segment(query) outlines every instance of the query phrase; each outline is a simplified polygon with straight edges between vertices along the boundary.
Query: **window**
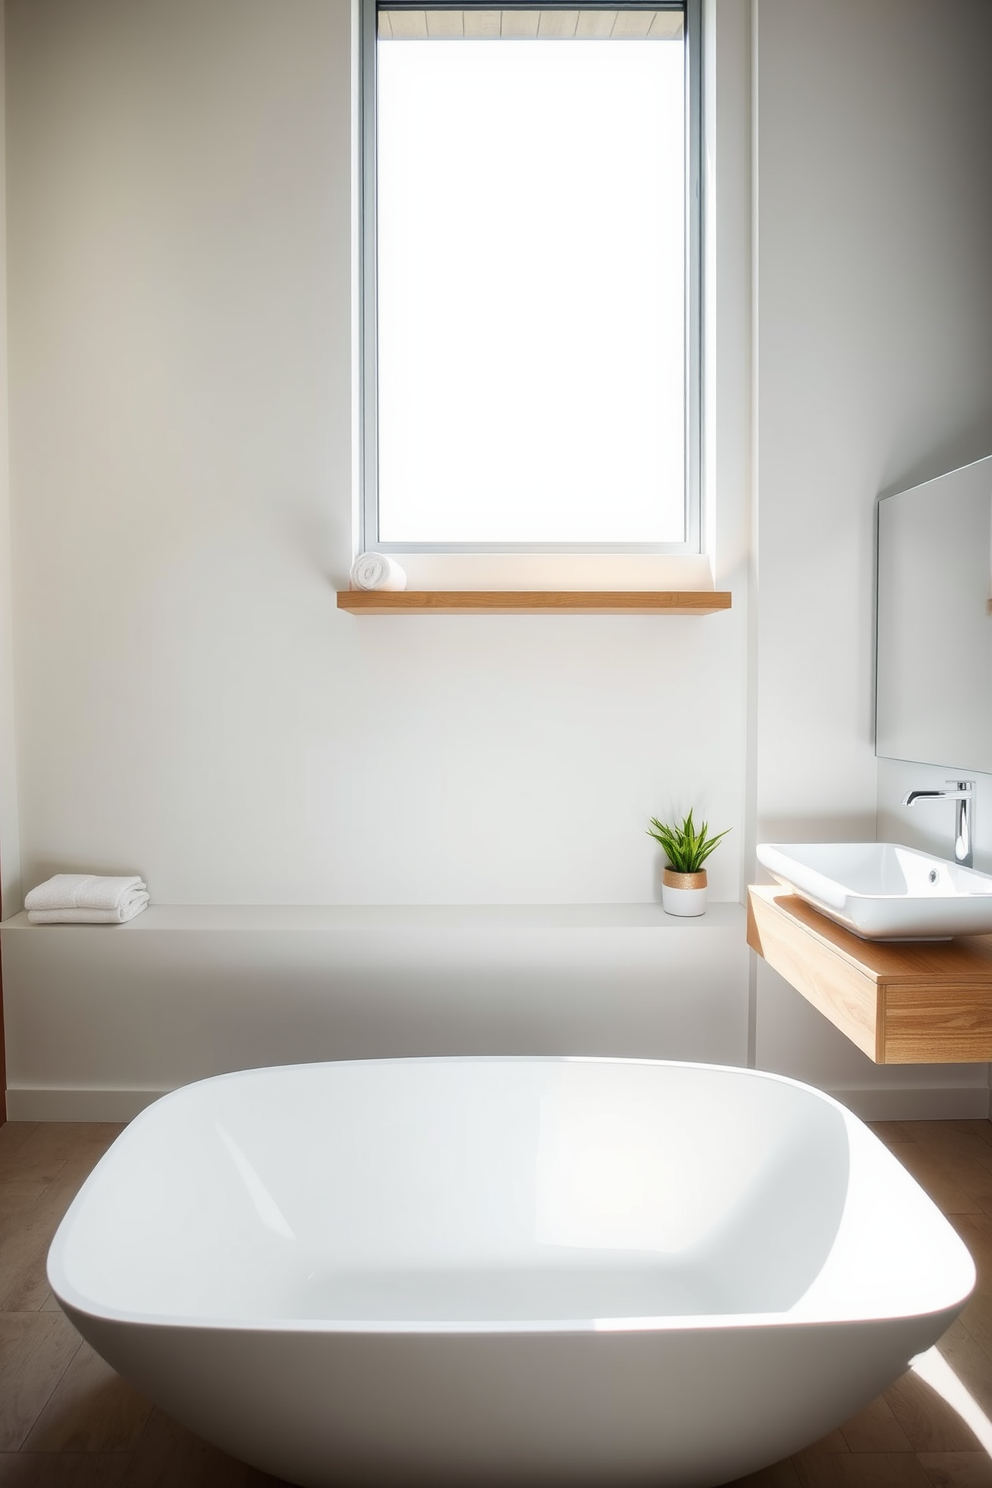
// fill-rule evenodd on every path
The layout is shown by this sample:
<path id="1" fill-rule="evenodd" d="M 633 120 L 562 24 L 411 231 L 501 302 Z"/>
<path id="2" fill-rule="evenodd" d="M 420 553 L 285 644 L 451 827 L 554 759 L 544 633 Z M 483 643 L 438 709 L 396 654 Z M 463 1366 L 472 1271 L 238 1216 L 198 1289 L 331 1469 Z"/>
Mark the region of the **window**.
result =
<path id="1" fill-rule="evenodd" d="M 365 0 L 364 109 L 364 547 L 390 551 L 698 551 L 698 111 L 696 1 L 599 7 L 414 8 L 405 0 Z"/>

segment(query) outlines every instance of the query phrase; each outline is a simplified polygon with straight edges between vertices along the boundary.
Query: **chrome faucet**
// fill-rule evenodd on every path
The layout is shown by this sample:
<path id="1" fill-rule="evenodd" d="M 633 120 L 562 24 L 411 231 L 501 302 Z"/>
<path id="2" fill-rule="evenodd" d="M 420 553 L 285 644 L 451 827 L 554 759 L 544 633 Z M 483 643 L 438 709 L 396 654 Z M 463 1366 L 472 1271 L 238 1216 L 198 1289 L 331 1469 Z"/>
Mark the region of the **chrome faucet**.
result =
<path id="1" fill-rule="evenodd" d="M 911 790 L 904 796 L 902 804 L 907 807 L 925 799 L 948 799 L 955 801 L 955 825 L 954 858 L 956 863 L 967 868 L 973 867 L 973 813 L 972 809 L 974 781 L 950 780 L 946 783 L 956 788 L 949 790 Z"/>

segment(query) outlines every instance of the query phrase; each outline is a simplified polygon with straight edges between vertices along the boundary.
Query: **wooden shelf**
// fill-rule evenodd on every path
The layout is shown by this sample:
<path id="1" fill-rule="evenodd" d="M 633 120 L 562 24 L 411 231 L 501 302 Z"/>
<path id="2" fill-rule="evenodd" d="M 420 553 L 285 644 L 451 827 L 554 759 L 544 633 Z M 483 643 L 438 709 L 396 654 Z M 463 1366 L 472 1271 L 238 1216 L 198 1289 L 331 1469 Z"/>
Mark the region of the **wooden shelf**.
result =
<path id="1" fill-rule="evenodd" d="M 526 591 L 349 590 L 337 592 L 337 608 L 356 614 L 450 614 L 487 613 L 522 614 L 545 613 L 570 614 L 639 614 L 704 615 L 731 609 L 731 593 L 726 591 Z"/>
<path id="2" fill-rule="evenodd" d="M 861 939 L 817 912 L 807 902 L 780 887 L 749 887 L 747 943 L 876 1064 L 987 1062 L 992 1059 L 992 936 L 962 937 L 943 942 L 875 942 Z"/>

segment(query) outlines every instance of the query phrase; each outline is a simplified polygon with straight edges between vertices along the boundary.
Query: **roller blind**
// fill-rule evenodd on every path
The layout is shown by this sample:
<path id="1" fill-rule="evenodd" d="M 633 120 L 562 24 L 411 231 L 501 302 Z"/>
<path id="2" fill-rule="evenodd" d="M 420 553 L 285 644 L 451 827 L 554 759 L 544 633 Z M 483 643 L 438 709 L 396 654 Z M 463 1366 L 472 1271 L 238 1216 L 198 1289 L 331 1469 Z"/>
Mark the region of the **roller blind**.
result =
<path id="1" fill-rule="evenodd" d="M 598 9 L 586 8 L 499 9 L 451 8 L 418 9 L 405 6 L 391 6 L 387 3 L 378 5 L 378 33 L 380 37 L 398 40 L 436 39 L 498 39 L 679 40 L 684 36 L 683 10 L 667 8 Z"/>

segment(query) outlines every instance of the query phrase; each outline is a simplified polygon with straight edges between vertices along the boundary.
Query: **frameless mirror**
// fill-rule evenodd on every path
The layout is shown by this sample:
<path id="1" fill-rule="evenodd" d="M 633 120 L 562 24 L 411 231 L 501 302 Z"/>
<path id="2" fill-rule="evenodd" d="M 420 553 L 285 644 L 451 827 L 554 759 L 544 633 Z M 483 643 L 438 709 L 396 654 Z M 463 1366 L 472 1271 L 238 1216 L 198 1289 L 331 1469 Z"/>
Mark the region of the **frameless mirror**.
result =
<path id="1" fill-rule="evenodd" d="M 876 754 L 883 757 L 992 773 L 992 456 L 911 489 L 880 500 L 878 510 L 877 662 L 876 673 Z"/>

